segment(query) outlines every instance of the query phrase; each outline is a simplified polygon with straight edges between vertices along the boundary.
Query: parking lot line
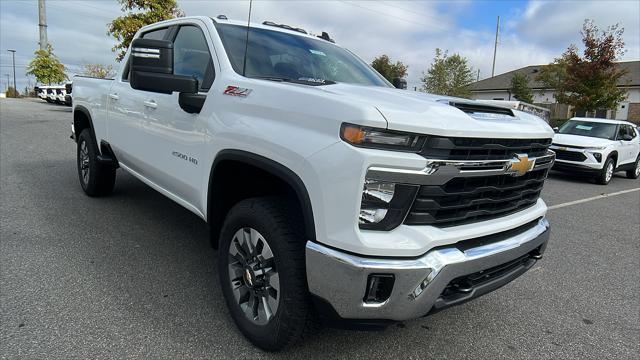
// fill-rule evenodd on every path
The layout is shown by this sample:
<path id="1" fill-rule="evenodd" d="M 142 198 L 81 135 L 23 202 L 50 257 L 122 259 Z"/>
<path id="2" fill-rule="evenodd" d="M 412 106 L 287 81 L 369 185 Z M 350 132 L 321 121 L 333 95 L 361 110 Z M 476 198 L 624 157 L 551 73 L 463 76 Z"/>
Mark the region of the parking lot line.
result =
<path id="1" fill-rule="evenodd" d="M 600 195 L 583 199 L 572 201 L 551 206 L 548 207 L 549 210 L 551 210 L 569 206 L 592 201 L 599 199 L 615 196 L 637 191 L 640 191 L 640 188 L 634 188 L 632 189 L 624 190 L 608 194 L 604 193 Z"/>

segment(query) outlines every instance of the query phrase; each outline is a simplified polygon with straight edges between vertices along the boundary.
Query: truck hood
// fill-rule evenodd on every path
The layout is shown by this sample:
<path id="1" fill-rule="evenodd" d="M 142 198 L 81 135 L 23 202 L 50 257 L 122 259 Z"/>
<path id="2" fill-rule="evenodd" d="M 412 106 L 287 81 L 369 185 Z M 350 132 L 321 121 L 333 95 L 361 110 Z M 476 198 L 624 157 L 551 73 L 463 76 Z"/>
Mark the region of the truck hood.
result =
<path id="1" fill-rule="evenodd" d="M 592 137 L 576 135 L 566 134 L 555 134 L 553 138 L 553 143 L 556 144 L 572 146 L 583 147 L 597 147 L 606 146 L 612 143 L 612 141 L 607 139 Z"/>
<path id="2" fill-rule="evenodd" d="M 512 137 L 516 135 L 521 138 L 551 138 L 554 133 L 545 121 L 540 118 L 524 112 L 513 110 L 515 117 L 507 116 L 486 116 L 480 117 L 472 116 L 449 104 L 450 101 L 488 106 L 486 104 L 464 99 L 455 98 L 392 88 L 353 85 L 340 83 L 332 85 L 319 87 L 325 91 L 362 104 L 375 107 L 383 116 L 386 120 L 388 129 L 435 135 L 463 137 Z"/>

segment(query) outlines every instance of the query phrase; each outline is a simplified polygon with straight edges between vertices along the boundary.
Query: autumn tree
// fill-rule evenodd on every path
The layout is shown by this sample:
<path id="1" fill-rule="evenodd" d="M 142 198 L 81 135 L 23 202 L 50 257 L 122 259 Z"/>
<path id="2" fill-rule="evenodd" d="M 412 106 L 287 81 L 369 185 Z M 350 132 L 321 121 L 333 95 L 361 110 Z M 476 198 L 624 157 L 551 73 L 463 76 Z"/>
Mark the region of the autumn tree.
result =
<path id="1" fill-rule="evenodd" d="M 60 83 L 68 79 L 67 75 L 65 73 L 66 70 L 64 65 L 57 59 L 53 53 L 53 47 L 49 43 L 46 49 L 38 50 L 34 52 L 35 56 L 28 65 L 26 73 L 28 75 L 34 75 L 37 81 L 42 84 L 50 85 L 53 83 Z"/>
<path id="2" fill-rule="evenodd" d="M 117 53 L 116 60 L 121 62 L 135 34 L 141 27 L 161 21 L 177 17 L 181 17 L 185 15 L 178 7 L 176 0 L 117 0 L 121 5 L 121 10 L 127 14 L 115 19 L 107 25 L 107 34 L 115 37 L 118 42 L 111 50 Z"/>
<path id="3" fill-rule="evenodd" d="M 473 69 L 468 66 L 468 60 L 458 54 L 454 54 L 449 56 L 447 51 L 436 49 L 436 53 L 434 60 L 426 74 L 423 73 L 423 90 L 430 93 L 443 95 L 463 97 L 469 97 L 471 93 L 468 87 L 469 84 L 474 81 Z"/>
<path id="4" fill-rule="evenodd" d="M 84 64 L 82 67 L 82 75 L 91 77 L 100 78 L 112 78 L 116 75 L 112 65 L 94 64 Z"/>
<path id="5" fill-rule="evenodd" d="M 394 64 L 388 55 L 382 55 L 372 60 L 371 66 L 390 82 L 393 83 L 393 78 L 402 78 L 406 77 L 407 73 L 408 67 L 401 62 L 397 60 Z"/>
<path id="6" fill-rule="evenodd" d="M 575 109 L 585 111 L 594 111 L 600 109 L 615 109 L 626 97 L 626 91 L 618 86 L 621 78 L 625 76 L 627 71 L 617 66 L 616 61 L 620 60 L 624 53 L 623 28 L 616 24 L 601 31 L 592 20 L 586 19 L 581 32 L 584 50 L 581 56 L 576 45 L 571 44 L 563 54 L 552 63 L 542 68 L 537 79 L 555 91 L 554 95 L 558 103 L 572 105 Z"/>
<path id="7" fill-rule="evenodd" d="M 512 96 L 521 101 L 528 103 L 533 103 L 533 93 L 529 85 L 529 78 L 526 74 L 515 73 L 511 79 L 511 89 L 510 89 Z"/>

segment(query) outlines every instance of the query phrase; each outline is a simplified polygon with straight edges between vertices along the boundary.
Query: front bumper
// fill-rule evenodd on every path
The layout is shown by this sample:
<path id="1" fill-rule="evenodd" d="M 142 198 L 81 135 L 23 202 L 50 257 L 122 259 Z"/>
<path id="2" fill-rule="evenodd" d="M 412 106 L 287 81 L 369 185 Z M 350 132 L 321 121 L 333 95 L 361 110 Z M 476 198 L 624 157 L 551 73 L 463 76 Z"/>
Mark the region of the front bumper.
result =
<path id="1" fill-rule="evenodd" d="M 469 300 L 492 291 L 509 282 L 528 270 L 541 256 L 549 237 L 549 222 L 544 218 L 540 218 L 519 232 L 514 229 L 490 236 L 468 240 L 455 244 L 436 248 L 417 258 L 376 258 L 353 255 L 329 248 L 314 242 L 307 242 L 306 249 L 307 278 L 310 292 L 330 306 L 336 315 L 343 319 L 372 320 L 370 319 L 401 321 L 416 318 Z M 371 274 L 388 274 L 394 276 L 394 283 L 390 295 L 385 301 L 378 303 L 365 303 L 368 279 Z M 472 286 L 461 289 L 458 282 L 465 281 L 467 276 L 473 277 Z"/>

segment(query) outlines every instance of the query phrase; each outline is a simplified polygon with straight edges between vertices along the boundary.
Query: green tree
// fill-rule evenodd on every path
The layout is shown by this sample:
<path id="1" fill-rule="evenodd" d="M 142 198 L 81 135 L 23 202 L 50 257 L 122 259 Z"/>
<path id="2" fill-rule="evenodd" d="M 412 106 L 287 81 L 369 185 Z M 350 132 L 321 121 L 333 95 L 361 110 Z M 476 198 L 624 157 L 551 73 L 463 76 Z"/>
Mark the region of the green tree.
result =
<path id="1" fill-rule="evenodd" d="M 407 73 L 408 67 L 401 62 L 397 60 L 394 64 L 391 60 L 388 55 L 382 55 L 372 60 L 371 66 L 390 82 L 392 83 L 394 78 L 402 78 L 406 77 Z"/>
<path id="2" fill-rule="evenodd" d="M 91 77 L 100 78 L 112 78 L 116 75 L 112 65 L 94 64 L 84 64 L 82 68 L 82 75 Z"/>
<path id="3" fill-rule="evenodd" d="M 529 77 L 526 75 L 518 73 L 515 73 L 511 80 L 511 89 L 510 89 L 512 96 L 521 101 L 528 103 L 533 103 L 533 94 L 531 88 L 528 86 L 529 82 Z"/>
<path id="4" fill-rule="evenodd" d="M 128 13 L 115 19 L 107 25 L 107 34 L 115 37 L 118 42 L 111 50 L 117 53 L 116 60 L 121 62 L 135 34 L 141 27 L 157 22 L 177 17 L 181 17 L 185 15 L 178 7 L 176 0 L 117 0 L 121 5 L 121 10 Z"/>
<path id="5" fill-rule="evenodd" d="M 37 50 L 34 52 L 35 56 L 28 65 L 26 75 L 34 75 L 37 81 L 43 84 L 51 85 L 53 83 L 60 83 L 68 79 L 67 75 L 65 73 L 65 66 L 57 59 L 53 53 L 53 47 L 49 43 L 46 50 Z"/>
<path id="6" fill-rule="evenodd" d="M 542 82 L 548 87 L 554 89 L 557 102 L 574 106 L 576 110 L 591 111 L 602 109 L 615 109 L 618 104 L 626 99 L 626 91 L 617 86 L 621 78 L 626 75 L 627 71 L 617 66 L 616 62 L 621 58 L 625 51 L 622 37 L 624 30 L 617 24 L 610 26 L 605 30 L 601 31 L 592 20 L 586 19 L 581 32 L 584 49 L 582 56 L 578 53 L 578 48 L 574 45 L 570 45 L 560 58 L 555 59 L 553 63 L 543 67 L 537 79 Z"/>
<path id="7" fill-rule="evenodd" d="M 471 93 L 468 86 L 474 79 L 473 69 L 468 66 L 468 60 L 458 54 L 449 56 L 447 51 L 436 49 L 434 60 L 426 74 L 423 72 L 423 90 L 430 93 L 444 95 L 462 97 L 469 97 Z"/>

